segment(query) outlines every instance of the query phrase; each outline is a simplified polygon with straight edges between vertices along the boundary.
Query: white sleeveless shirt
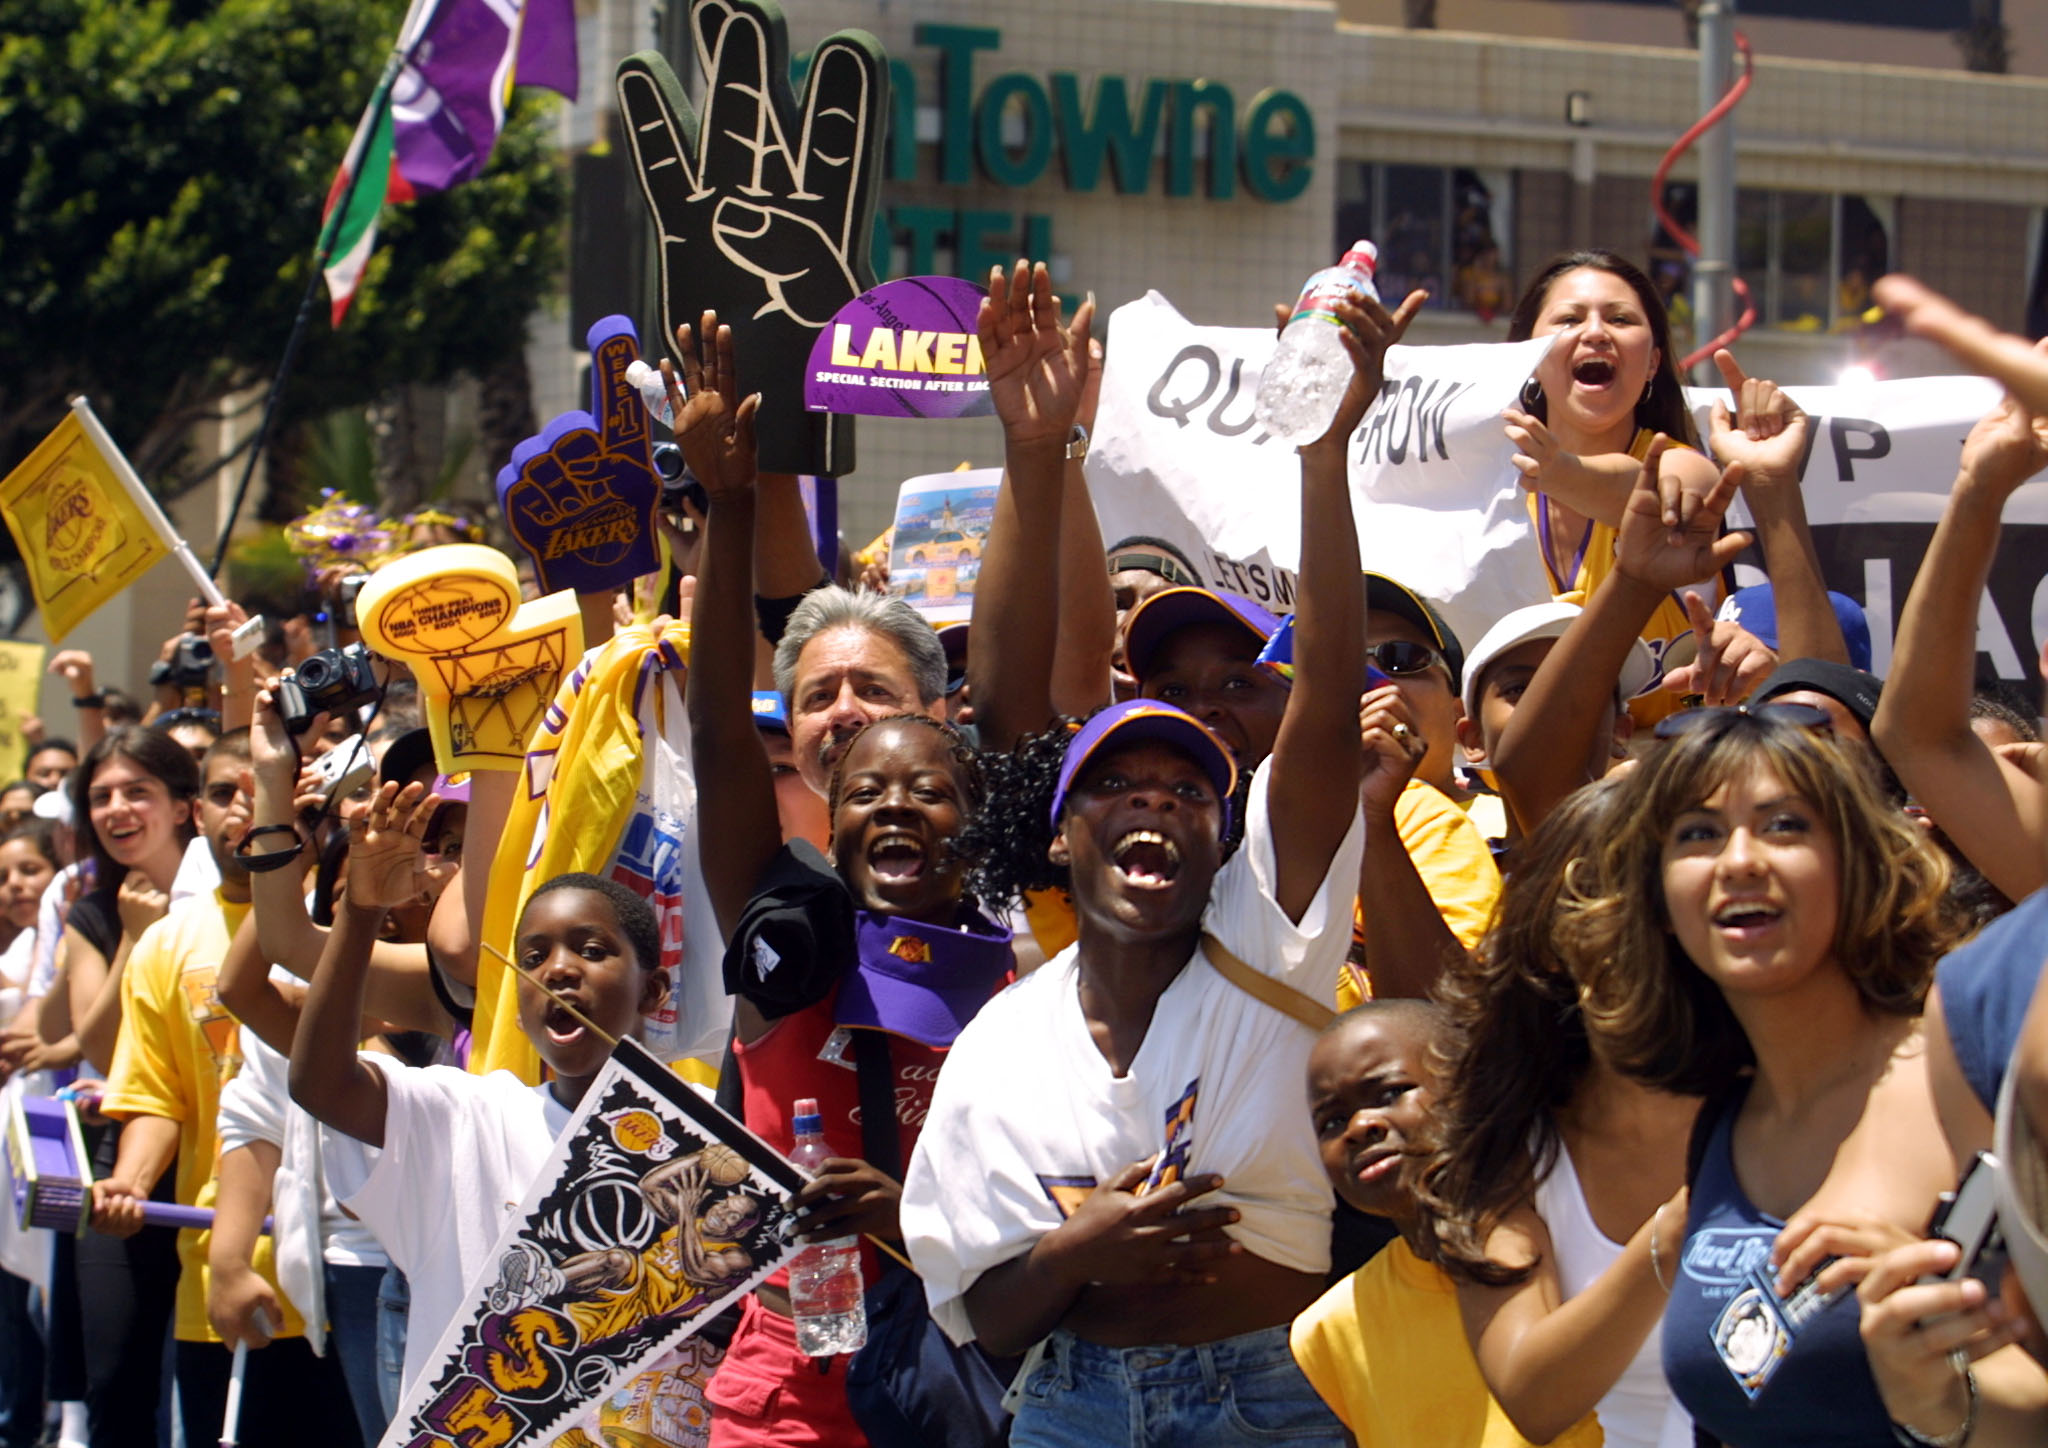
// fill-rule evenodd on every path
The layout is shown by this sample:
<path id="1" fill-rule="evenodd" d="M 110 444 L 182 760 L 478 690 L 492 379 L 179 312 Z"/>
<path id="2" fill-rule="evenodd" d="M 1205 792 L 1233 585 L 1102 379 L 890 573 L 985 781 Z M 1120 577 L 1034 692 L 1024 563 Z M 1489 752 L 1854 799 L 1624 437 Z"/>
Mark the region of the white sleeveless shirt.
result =
<path id="1" fill-rule="evenodd" d="M 1614 1387 L 1598 1403 L 1596 1412 L 1607 1448 L 1690 1448 L 1694 1440 L 1690 1420 L 1672 1398 L 1662 1370 L 1660 1319 Z M 1563 1300 L 1569 1300 L 1588 1288 L 1624 1251 L 1626 1243 L 1616 1243 L 1601 1231 L 1592 1215 L 1567 1148 L 1560 1137 L 1554 1167 L 1535 1189 L 1534 1204 L 1547 1229 Z"/>

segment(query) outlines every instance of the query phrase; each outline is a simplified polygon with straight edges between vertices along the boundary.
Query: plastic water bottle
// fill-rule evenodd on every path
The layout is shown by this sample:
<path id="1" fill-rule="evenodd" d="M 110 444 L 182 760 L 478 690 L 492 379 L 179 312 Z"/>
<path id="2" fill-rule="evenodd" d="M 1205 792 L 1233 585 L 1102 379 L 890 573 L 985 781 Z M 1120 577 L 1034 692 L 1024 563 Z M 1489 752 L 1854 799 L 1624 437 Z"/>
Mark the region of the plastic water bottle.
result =
<path id="1" fill-rule="evenodd" d="M 627 364 L 624 379 L 638 390 L 651 416 L 665 426 L 673 427 L 674 413 L 662 374 L 659 369 L 643 360 L 637 359 Z"/>
<path id="2" fill-rule="evenodd" d="M 867 1327 L 858 1236 L 848 1236 L 814 1243 L 797 1254 L 789 1265 L 789 1290 L 799 1349 L 811 1357 L 823 1357 L 854 1352 L 867 1342 Z M 834 1154 L 824 1138 L 817 1100 L 803 1097 L 795 1103 L 794 1126 L 795 1144 L 788 1159 L 810 1172 Z"/>
<path id="3" fill-rule="evenodd" d="M 1255 405 L 1256 421 L 1275 438 L 1295 446 L 1315 441 L 1327 431 L 1353 375 L 1354 366 L 1342 343 L 1334 305 L 1349 296 L 1379 297 L 1373 281 L 1378 252 L 1372 241 L 1358 240 L 1336 266 L 1315 272 L 1307 281 L 1262 378 Z"/>

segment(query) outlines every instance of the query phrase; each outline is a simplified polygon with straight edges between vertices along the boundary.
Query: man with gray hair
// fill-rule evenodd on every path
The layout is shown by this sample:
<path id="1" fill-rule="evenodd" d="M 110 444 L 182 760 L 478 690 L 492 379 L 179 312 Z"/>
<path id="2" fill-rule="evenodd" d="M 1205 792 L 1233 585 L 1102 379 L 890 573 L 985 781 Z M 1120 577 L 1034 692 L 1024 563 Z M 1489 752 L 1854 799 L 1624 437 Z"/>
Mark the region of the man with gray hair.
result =
<path id="1" fill-rule="evenodd" d="M 784 699 L 797 769 L 810 787 L 823 796 L 844 747 L 864 725 L 890 715 L 913 713 L 942 718 L 947 665 L 943 647 L 928 621 L 900 598 L 827 586 L 809 592 L 791 614 L 773 655 L 775 682 Z"/>

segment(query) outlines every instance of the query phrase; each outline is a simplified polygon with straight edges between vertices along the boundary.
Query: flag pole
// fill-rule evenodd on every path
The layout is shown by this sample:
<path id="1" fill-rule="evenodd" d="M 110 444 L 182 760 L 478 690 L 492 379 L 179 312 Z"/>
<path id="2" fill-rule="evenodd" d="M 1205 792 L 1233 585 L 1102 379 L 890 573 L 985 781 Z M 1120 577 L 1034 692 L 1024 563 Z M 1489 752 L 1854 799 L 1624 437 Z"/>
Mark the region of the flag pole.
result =
<path id="1" fill-rule="evenodd" d="M 362 177 L 361 157 L 367 152 L 376 114 L 389 104 L 390 93 L 426 26 L 423 22 L 437 0 L 412 0 L 397 43 L 392 49 L 343 161 L 346 180 L 323 222 L 311 272 L 277 369 L 273 377 L 253 442 L 214 549 L 209 572 L 218 575 L 270 431 L 284 387 L 294 367 L 340 227 Z"/>

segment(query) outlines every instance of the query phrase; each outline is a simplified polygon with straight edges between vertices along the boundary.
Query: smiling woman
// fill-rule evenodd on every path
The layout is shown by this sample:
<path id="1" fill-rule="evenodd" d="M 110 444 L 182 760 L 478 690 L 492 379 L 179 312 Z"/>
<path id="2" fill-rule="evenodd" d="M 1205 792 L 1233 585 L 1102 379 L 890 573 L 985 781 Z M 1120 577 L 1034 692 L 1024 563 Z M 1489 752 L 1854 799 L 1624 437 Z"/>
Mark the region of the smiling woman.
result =
<path id="1" fill-rule="evenodd" d="M 1865 769 L 1830 738 L 1784 717 L 1733 710 L 1701 711 L 1619 787 L 1612 820 L 1590 863 L 1600 887 L 1566 903 L 1557 929 L 1573 954 L 1592 965 L 1580 983 L 1587 1016 L 1615 1067 L 1655 1086 L 1706 1095 L 1694 1144 L 1685 1244 L 1670 1270 L 1663 1359 L 1674 1394 L 1699 1425 L 1733 1448 L 1789 1441 L 1830 1445 L 1890 1444 L 1894 1419 L 1909 1423 L 1920 1441 L 1941 1440 L 1978 1401 L 1972 1373 L 1938 1368 L 1948 1343 L 1918 1334 L 1951 1394 L 1930 1406 L 1903 1393 L 1860 1336 L 1855 1286 L 1877 1255 L 1918 1237 L 1955 1172 L 1934 1112 L 1918 1018 L 1935 962 L 1956 936 L 1942 909 L 1947 866 L 1911 823 L 1881 797 Z M 1983 1379 L 1988 1424 L 1997 1419 L 2004 1369 Z M 1993 1333 L 1970 1355 L 2002 1347 Z"/>

